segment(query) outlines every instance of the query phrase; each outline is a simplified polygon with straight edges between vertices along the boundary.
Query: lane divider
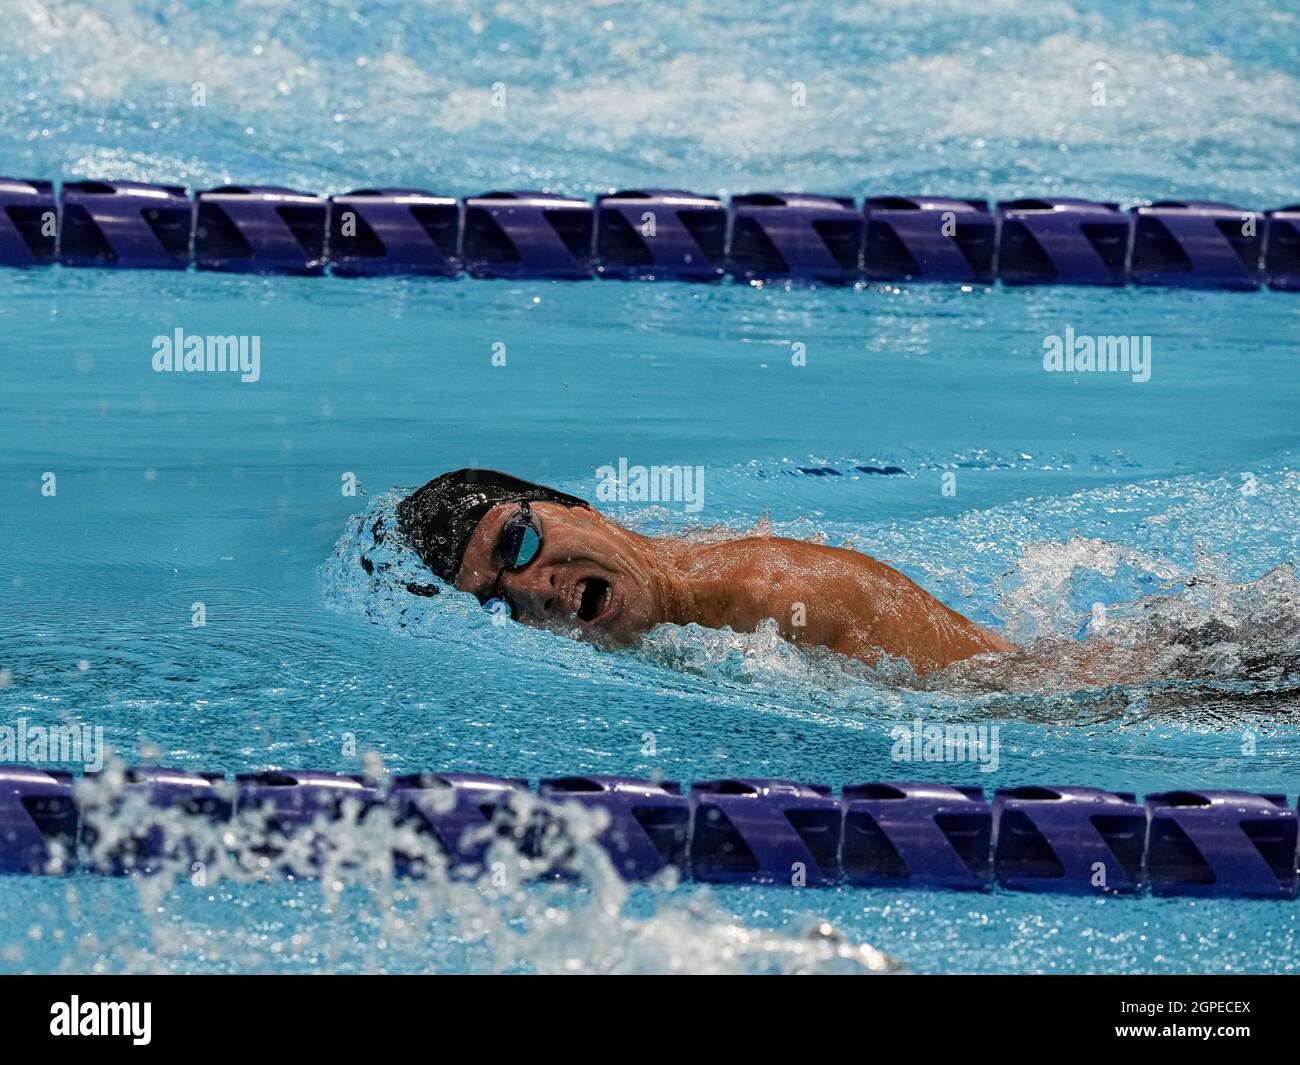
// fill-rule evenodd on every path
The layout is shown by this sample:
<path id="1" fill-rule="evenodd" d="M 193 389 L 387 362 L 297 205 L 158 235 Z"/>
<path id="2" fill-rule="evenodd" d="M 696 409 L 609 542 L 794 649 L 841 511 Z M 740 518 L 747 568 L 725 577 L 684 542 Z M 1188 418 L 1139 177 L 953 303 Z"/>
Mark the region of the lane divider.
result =
<path id="1" fill-rule="evenodd" d="M 526 780 L 460 773 L 428 773 L 394 777 L 380 785 L 359 775 L 277 770 L 236 776 L 152 768 L 130 769 L 108 803 L 87 811 L 71 772 L 0 765 L 0 873 L 151 873 L 166 864 L 211 859 L 212 840 L 261 855 L 282 855 L 298 840 L 288 872 L 310 877 L 331 849 L 329 825 L 342 819 L 361 826 L 379 808 L 387 822 L 413 831 L 461 876 L 482 871 L 492 840 L 504 839 L 528 857 L 564 851 L 566 804 L 604 811 L 608 821 L 596 839 L 620 875 L 633 881 L 655 877 L 669 868 L 700 882 L 800 886 L 908 887 L 1126 895 L 1142 894 L 1294 899 L 1297 895 L 1297 814 L 1282 795 L 1222 790 L 1174 790 L 1145 796 L 1086 787 L 1014 787 L 995 790 L 914 782 L 846 784 L 837 797 L 828 786 L 739 777 L 700 782 L 684 790 L 678 784 L 611 776 L 569 776 L 544 779 L 532 793 Z M 394 847 L 395 869 L 418 876 L 427 860 Z M 98 838 L 105 811 L 112 818 L 111 846 Z"/>
<path id="2" fill-rule="evenodd" d="M 1064 197 L 989 202 L 928 196 L 848 198 L 800 193 L 749 193 L 723 200 L 680 190 L 624 190 L 589 201 L 539 191 L 494 191 L 460 200 L 410 188 L 373 188 L 327 197 L 274 186 L 224 186 L 192 195 L 183 187 L 120 181 L 66 181 L 58 191 L 47 181 L 0 178 L 0 266 L 34 266 L 59 262 L 72 266 L 206 270 L 346 276 L 413 275 L 519 279 L 587 279 L 716 281 L 728 275 L 742 282 L 860 283 L 941 282 L 973 285 L 1123 285 L 1300 291 L 1300 203 L 1263 213 L 1219 202 L 1167 200 L 1133 207 Z"/>

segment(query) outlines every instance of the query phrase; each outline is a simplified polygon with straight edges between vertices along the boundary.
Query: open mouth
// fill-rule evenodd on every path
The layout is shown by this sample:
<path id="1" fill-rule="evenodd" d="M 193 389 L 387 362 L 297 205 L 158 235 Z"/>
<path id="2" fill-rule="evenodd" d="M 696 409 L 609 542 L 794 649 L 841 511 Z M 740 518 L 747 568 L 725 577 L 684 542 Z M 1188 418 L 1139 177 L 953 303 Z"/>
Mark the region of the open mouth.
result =
<path id="1" fill-rule="evenodd" d="M 601 615 L 610 599 L 611 587 L 608 581 L 597 577 L 588 577 L 578 583 L 579 600 L 576 615 L 580 621 L 591 622 Z"/>

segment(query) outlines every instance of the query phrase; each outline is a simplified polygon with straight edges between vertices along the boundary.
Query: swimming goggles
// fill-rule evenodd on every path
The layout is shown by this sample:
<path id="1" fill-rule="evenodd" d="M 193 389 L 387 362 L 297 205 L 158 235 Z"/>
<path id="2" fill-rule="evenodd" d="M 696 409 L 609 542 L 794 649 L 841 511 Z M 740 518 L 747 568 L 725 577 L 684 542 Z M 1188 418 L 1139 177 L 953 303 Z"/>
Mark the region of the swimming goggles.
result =
<path id="1" fill-rule="evenodd" d="M 500 560 L 502 566 L 489 593 L 480 600 L 484 608 L 495 611 L 503 608 L 510 616 L 515 612 L 500 587 L 502 578 L 506 572 L 516 572 L 523 569 L 535 559 L 540 552 L 542 544 L 541 528 L 538 519 L 531 511 L 527 501 L 520 501 L 519 512 L 502 526 L 493 550 L 493 557 Z"/>

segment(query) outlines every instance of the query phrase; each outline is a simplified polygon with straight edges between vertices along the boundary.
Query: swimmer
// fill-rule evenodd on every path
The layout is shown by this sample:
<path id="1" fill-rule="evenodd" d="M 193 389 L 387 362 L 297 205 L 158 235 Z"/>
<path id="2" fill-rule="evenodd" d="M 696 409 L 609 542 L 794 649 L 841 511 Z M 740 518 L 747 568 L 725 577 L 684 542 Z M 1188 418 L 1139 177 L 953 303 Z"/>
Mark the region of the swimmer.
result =
<path id="1" fill-rule="evenodd" d="M 898 571 L 858 551 L 758 535 L 708 544 L 644 536 L 620 527 L 579 498 L 493 471 L 463 469 L 433 479 L 397 505 L 399 529 L 436 576 L 485 604 L 505 603 L 515 621 L 578 635 L 606 646 L 627 646 L 659 623 L 687 624 L 752 633 L 763 620 L 774 619 L 784 638 L 801 647 L 820 646 L 874 665 L 884 655 L 905 659 L 921 675 L 980 654 L 1012 651 L 1012 644 L 946 606 Z"/>

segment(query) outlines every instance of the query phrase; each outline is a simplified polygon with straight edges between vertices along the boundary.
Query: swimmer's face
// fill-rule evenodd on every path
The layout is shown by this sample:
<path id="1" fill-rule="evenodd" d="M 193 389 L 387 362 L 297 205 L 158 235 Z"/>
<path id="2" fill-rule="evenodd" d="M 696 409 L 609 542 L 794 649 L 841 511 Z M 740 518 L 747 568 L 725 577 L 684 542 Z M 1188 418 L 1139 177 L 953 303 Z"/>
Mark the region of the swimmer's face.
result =
<path id="1" fill-rule="evenodd" d="M 522 516 L 519 503 L 499 504 L 481 519 L 467 544 L 455 586 L 484 600 L 495 593 L 508 601 L 513 619 L 535 627 L 561 629 L 614 644 L 628 643 L 660 621 L 639 539 L 593 510 L 534 501 L 528 505 L 540 533 L 541 546 L 534 558 L 518 570 L 505 569 L 499 548 L 503 527 Z"/>

